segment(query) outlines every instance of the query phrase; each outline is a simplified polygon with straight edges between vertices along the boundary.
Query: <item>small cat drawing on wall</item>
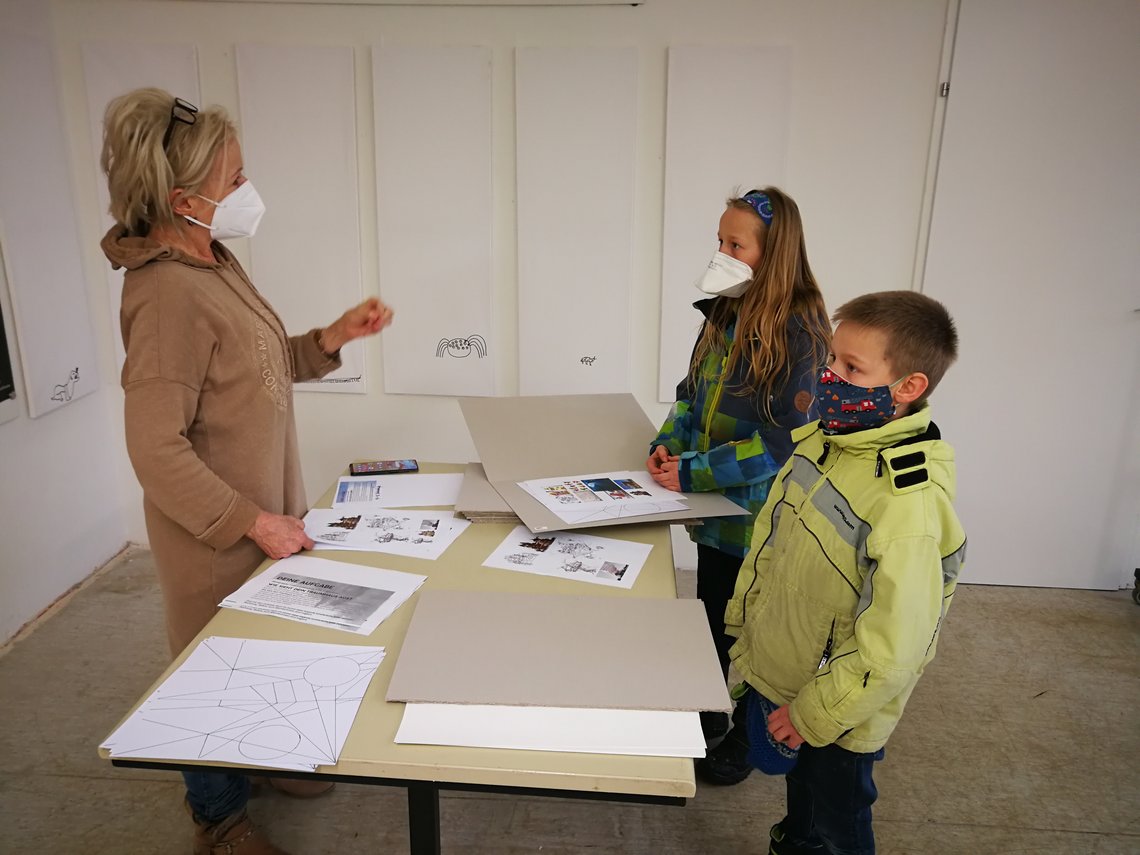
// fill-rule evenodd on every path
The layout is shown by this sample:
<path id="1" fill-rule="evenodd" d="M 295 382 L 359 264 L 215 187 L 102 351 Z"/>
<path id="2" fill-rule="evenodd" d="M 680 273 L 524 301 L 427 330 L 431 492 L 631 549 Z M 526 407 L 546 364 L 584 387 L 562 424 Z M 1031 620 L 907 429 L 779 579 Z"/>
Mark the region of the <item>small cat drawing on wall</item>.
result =
<path id="1" fill-rule="evenodd" d="M 583 356 L 580 360 L 580 362 L 588 367 L 592 367 L 597 358 L 596 356 Z"/>
<path id="2" fill-rule="evenodd" d="M 441 339 L 437 346 L 436 357 L 450 356 L 458 358 L 466 358 L 473 350 L 481 359 L 487 355 L 487 346 L 485 340 L 480 335 L 473 335 L 463 338 Z"/>
<path id="3" fill-rule="evenodd" d="M 72 399 L 75 386 L 80 376 L 78 366 L 70 372 L 68 381 L 63 384 L 56 385 L 51 400 L 62 402 L 68 402 Z"/>

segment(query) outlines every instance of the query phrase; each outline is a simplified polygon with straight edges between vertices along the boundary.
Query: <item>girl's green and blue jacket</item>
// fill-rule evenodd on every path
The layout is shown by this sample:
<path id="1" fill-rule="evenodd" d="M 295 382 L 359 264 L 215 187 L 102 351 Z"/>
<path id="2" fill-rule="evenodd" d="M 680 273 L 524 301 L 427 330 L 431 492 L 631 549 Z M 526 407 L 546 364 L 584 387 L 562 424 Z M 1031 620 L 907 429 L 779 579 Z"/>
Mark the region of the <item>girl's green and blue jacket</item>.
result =
<path id="1" fill-rule="evenodd" d="M 706 518 L 702 524 L 688 528 L 691 540 L 743 558 L 751 542 L 755 518 L 766 500 L 772 480 L 792 451 L 791 430 L 814 419 L 814 388 L 824 355 L 813 353 L 810 338 L 797 318 L 789 322 L 789 346 L 793 359 L 790 381 L 770 398 L 771 420 L 765 412 L 762 396 L 734 393 L 744 387 L 747 366 L 741 359 L 729 376 L 725 376 L 726 358 L 735 340 L 735 319 L 727 327 L 721 352 L 707 355 L 694 376 L 688 376 L 677 386 L 677 401 L 649 450 L 661 445 L 681 458 L 678 472 L 682 492 L 718 491 L 750 513 L 738 516 Z M 720 297 L 693 303 L 708 319 Z"/>

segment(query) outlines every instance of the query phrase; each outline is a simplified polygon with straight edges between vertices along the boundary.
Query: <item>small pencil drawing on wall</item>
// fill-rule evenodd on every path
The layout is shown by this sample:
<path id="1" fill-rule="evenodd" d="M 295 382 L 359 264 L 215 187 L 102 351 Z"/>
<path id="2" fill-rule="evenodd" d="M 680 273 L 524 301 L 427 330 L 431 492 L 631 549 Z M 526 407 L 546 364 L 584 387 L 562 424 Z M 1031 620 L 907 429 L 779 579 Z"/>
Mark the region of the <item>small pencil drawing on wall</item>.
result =
<path id="1" fill-rule="evenodd" d="M 63 383 L 55 385 L 51 396 L 51 400 L 65 403 L 71 401 L 74 394 L 75 387 L 80 378 L 80 374 L 78 365 L 69 372 L 67 380 Z"/>
<path id="2" fill-rule="evenodd" d="M 466 337 L 454 338 L 444 338 L 439 341 L 436 348 L 436 356 L 440 358 L 447 356 L 458 358 L 466 358 L 473 352 L 481 359 L 487 355 L 488 351 L 485 339 L 479 335 L 471 335 Z"/>

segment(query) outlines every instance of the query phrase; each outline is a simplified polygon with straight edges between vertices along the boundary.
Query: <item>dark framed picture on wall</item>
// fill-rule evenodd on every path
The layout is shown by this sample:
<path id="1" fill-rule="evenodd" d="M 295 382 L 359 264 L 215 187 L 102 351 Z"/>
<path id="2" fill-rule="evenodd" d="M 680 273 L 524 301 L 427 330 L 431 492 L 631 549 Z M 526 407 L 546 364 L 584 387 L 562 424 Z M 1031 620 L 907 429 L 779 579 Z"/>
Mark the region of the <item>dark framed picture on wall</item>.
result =
<path id="1" fill-rule="evenodd" d="M 8 334 L 5 324 L 5 307 L 11 305 L 0 299 L 0 424 L 14 420 L 20 415 L 21 408 L 20 403 L 16 400 L 15 375 L 14 343 Z M 0 298 L 5 297 L 8 293 L 8 283 L 2 250 L 0 250 Z"/>
<path id="2" fill-rule="evenodd" d="M 14 377 L 11 357 L 4 327 L 3 309 L 0 305 L 0 401 L 5 401 L 15 397 Z"/>

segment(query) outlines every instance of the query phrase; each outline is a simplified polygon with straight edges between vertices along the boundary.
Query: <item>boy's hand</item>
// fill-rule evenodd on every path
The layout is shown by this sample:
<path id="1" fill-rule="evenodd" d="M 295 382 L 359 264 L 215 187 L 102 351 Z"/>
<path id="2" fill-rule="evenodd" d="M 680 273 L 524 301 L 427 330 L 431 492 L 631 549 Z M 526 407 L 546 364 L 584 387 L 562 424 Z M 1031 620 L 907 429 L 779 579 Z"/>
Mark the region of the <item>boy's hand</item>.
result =
<path id="1" fill-rule="evenodd" d="M 776 740 L 791 749 L 798 749 L 805 741 L 791 722 L 789 710 L 789 705 L 784 705 L 773 711 L 768 717 L 767 721 L 769 731 Z"/>

